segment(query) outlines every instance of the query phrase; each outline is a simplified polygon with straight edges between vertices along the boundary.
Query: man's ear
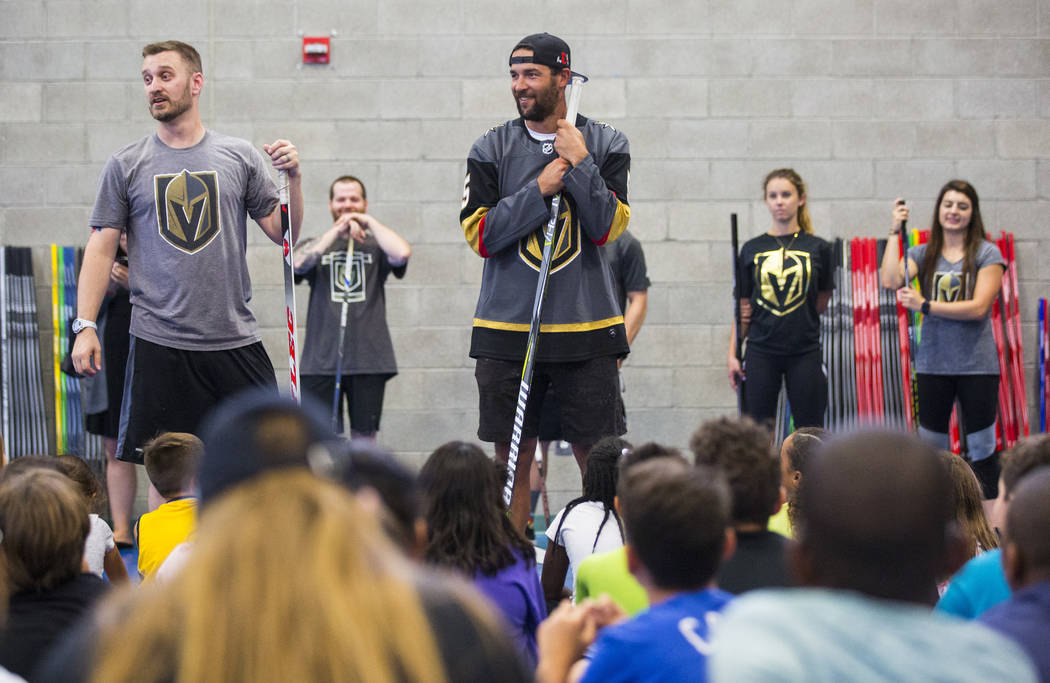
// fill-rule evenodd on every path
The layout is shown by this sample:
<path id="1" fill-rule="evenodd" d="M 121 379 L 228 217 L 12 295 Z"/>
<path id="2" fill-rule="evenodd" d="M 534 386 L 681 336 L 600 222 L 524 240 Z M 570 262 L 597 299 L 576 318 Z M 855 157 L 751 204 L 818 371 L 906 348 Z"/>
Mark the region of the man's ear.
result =
<path id="1" fill-rule="evenodd" d="M 720 564 L 730 559 L 737 549 L 737 539 L 735 531 L 732 527 L 726 527 L 724 545 Z"/>
<path id="2" fill-rule="evenodd" d="M 1016 543 L 1008 542 L 1003 546 L 1001 558 L 1002 566 L 1005 578 L 1012 591 L 1015 591 L 1024 586 L 1027 569 L 1023 555 Z"/>
<path id="3" fill-rule="evenodd" d="M 195 72 L 191 78 L 191 95 L 199 95 L 203 88 L 204 82 L 204 78 L 203 74 L 199 72 Z"/>
<path id="4" fill-rule="evenodd" d="M 614 498 L 614 510 L 616 511 L 617 515 L 622 517 L 622 513 L 619 496 L 617 494 Z"/>
<path id="5" fill-rule="evenodd" d="M 631 544 L 627 543 L 624 547 L 628 571 L 632 576 L 636 576 L 643 566 L 635 550 Z"/>

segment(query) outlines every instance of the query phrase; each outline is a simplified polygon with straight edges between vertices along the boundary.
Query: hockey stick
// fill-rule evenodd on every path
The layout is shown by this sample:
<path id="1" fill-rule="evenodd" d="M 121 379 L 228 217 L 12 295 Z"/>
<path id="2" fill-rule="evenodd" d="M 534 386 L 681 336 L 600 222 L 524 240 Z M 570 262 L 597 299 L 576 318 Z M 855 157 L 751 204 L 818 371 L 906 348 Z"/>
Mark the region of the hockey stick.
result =
<path id="1" fill-rule="evenodd" d="M 288 177 L 286 171 L 279 171 L 279 185 L 280 207 L 284 262 L 283 266 L 289 360 L 290 383 L 289 387 L 291 396 L 297 403 L 301 402 L 298 374 L 296 320 L 293 257 L 293 243 L 290 224 L 289 193 Z"/>
<path id="2" fill-rule="evenodd" d="M 341 309 L 341 315 L 338 342 L 337 364 L 333 400 L 331 424 L 333 432 L 338 433 L 338 420 L 341 410 L 340 402 L 342 378 L 342 370 L 344 354 L 344 344 L 348 319 L 351 279 L 349 274 L 352 264 L 354 248 L 352 236 L 348 227 L 348 243 L 344 258 L 343 281 L 344 286 Z"/>
<path id="3" fill-rule="evenodd" d="M 734 334 L 735 354 L 743 370 L 743 360 L 742 355 L 743 337 L 741 329 L 742 317 L 740 307 L 740 279 L 739 256 L 738 227 L 737 213 L 731 213 L 731 242 L 733 257 L 732 266 L 734 290 L 734 319 L 735 323 Z M 746 410 L 746 405 L 744 393 L 744 385 L 745 377 L 742 373 L 737 388 L 738 414 L 743 415 Z"/>
<path id="4" fill-rule="evenodd" d="M 527 401 L 529 396 L 533 372 L 534 356 L 540 330 L 540 317 L 552 259 L 554 237 L 557 224 L 562 193 L 559 191 L 552 196 L 550 215 L 544 234 L 544 243 L 525 352 L 522 376 L 519 389 L 507 465 L 508 470 L 503 492 L 503 499 L 508 508 L 511 504 Z M 587 78 L 574 73 L 571 82 L 571 87 L 567 95 L 567 110 L 565 119 L 575 126 L 582 86 Z"/>

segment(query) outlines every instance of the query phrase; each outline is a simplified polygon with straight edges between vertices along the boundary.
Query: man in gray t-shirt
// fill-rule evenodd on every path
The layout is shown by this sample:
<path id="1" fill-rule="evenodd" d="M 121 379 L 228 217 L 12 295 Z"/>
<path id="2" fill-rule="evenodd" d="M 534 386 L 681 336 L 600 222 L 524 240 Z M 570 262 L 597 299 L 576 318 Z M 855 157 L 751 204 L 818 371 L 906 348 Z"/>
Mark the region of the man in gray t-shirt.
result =
<path id="1" fill-rule="evenodd" d="M 158 131 L 115 152 L 102 172 L 79 282 L 73 363 L 79 373 L 92 376 L 102 367 L 95 321 L 121 233 L 126 231 L 131 269 L 132 339 L 121 416 L 118 458 L 141 462 L 138 447 L 161 431 L 194 431 L 204 414 L 225 397 L 250 386 L 276 387 L 272 366 L 261 343 L 257 323 L 247 304 L 252 292 L 246 261 L 247 217 L 254 219 L 270 239 L 281 245 L 283 241 L 278 193 L 265 158 L 249 142 L 207 130 L 200 119 L 199 98 L 204 82 L 200 57 L 193 47 L 176 40 L 145 46 L 142 75 L 148 108 L 158 123 Z M 280 139 L 262 148 L 274 169 L 288 172 L 292 239 L 297 239 L 303 211 L 298 152 L 290 141 Z"/>
<path id="2" fill-rule="evenodd" d="M 354 438 L 373 438 L 379 428 L 385 382 L 397 372 L 393 347 L 386 320 L 385 283 L 388 276 L 403 277 L 411 251 L 410 245 L 394 231 L 369 214 L 366 190 L 362 182 L 354 176 L 341 176 L 331 184 L 329 206 L 334 224 L 319 237 L 305 240 L 295 254 L 296 280 L 308 280 L 311 290 L 300 379 L 304 394 L 312 396 L 326 406 L 337 406 L 337 428 L 342 429 L 342 407 L 344 399 L 349 406 L 351 433 Z M 345 298 L 347 309 L 346 333 L 340 360 L 339 337 Z M 336 373 L 340 374 L 340 397 L 335 401 Z M 349 266 L 347 260 L 349 240 L 353 240 Z"/>

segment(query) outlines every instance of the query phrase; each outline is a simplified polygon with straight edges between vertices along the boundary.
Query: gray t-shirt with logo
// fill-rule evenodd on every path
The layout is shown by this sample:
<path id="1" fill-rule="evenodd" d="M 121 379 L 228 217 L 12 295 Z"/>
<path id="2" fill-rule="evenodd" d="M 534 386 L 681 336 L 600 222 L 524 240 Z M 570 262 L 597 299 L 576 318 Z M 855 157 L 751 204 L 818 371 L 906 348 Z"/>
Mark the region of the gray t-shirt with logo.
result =
<path id="1" fill-rule="evenodd" d="M 923 319 L 916 358 L 916 371 L 924 374 L 947 375 L 999 375 L 999 363 L 989 315 L 979 320 L 955 320 L 928 314 Z M 933 292 L 929 298 L 933 301 L 950 302 L 965 300 L 969 289 L 966 276 L 962 272 L 963 260 L 951 264 L 942 255 L 937 262 L 932 285 Z M 998 247 L 989 241 L 985 241 L 979 246 L 976 257 L 976 272 L 988 265 L 997 264 L 1005 267 L 1005 262 Z M 908 248 L 908 258 L 920 265 L 928 245 L 921 244 Z"/>
<path id="2" fill-rule="evenodd" d="M 208 131 L 199 143 L 185 150 L 168 147 L 154 133 L 121 149 L 110 158 L 103 171 L 90 224 L 93 228 L 113 228 L 127 230 L 130 271 L 130 293 L 133 309 L 130 333 L 157 344 L 185 350 L 228 350 L 260 341 L 256 319 L 247 304 L 252 294 L 246 259 L 247 217 L 257 219 L 270 215 L 279 201 L 277 189 L 262 154 L 247 141 Z"/>

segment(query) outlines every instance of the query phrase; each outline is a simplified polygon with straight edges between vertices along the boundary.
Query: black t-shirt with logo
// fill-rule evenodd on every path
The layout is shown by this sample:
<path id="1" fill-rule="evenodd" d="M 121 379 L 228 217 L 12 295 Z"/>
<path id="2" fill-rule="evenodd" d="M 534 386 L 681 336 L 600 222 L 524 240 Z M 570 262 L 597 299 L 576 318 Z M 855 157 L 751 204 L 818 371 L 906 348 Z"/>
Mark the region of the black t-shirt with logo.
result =
<path id="1" fill-rule="evenodd" d="M 832 291 L 834 267 L 831 245 L 823 239 L 800 231 L 794 234 L 776 237 L 765 233 L 746 242 L 740 251 L 740 296 L 751 301 L 751 318 L 747 341 L 749 349 L 769 354 L 788 355 L 807 353 L 820 348 L 820 322 L 817 307 L 818 292 Z"/>

